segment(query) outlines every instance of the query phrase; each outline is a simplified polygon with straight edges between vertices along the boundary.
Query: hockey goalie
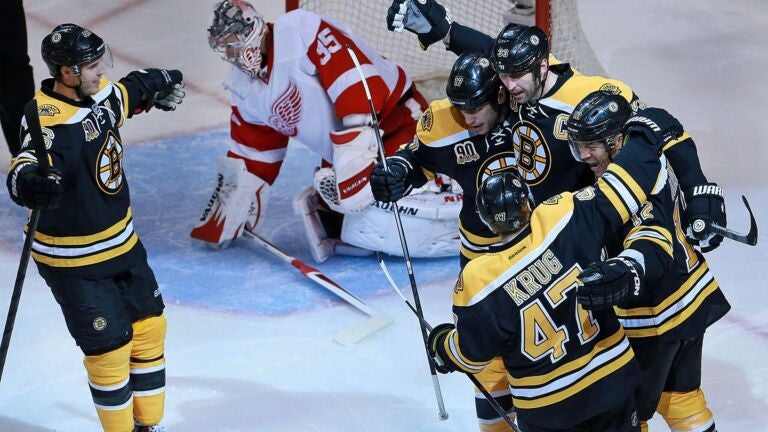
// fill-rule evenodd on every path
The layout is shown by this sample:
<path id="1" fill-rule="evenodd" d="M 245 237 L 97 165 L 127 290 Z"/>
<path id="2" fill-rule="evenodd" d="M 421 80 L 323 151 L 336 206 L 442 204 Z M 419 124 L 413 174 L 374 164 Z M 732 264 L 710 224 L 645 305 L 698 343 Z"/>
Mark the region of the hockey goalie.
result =
<path id="1" fill-rule="evenodd" d="M 216 249 L 226 247 L 245 230 L 257 232 L 262 224 L 269 200 L 270 190 L 280 171 L 290 137 L 302 143 L 319 155 L 313 184 L 294 198 L 294 211 L 301 216 L 313 258 L 321 263 L 337 251 L 381 251 L 392 254 L 402 254 L 389 204 L 375 202 L 369 186 L 370 172 L 377 160 L 378 150 L 367 97 L 360 76 L 346 48 L 353 50 L 359 59 L 379 122 L 386 154 L 390 155 L 413 138 L 417 121 L 427 103 L 400 66 L 382 57 L 365 39 L 354 33 L 344 23 L 300 9 L 285 14 L 272 23 L 267 23 L 249 3 L 239 0 L 224 0 L 216 5 L 208 35 L 210 47 L 232 66 L 228 82 L 232 104 L 229 152 L 217 161 L 218 183 L 191 235 Z M 399 203 L 411 257 L 430 257 L 455 255 L 459 245 L 457 219 L 461 205 L 459 191 L 438 185 L 411 194 Z"/>

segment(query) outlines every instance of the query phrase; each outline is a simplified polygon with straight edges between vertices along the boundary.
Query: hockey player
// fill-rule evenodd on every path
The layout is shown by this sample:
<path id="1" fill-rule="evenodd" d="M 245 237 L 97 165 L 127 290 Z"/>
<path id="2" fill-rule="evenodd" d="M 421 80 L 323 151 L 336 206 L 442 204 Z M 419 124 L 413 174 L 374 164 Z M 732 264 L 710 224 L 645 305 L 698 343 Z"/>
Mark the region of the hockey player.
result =
<path id="1" fill-rule="evenodd" d="M 641 294 L 627 304 L 618 305 L 616 311 L 639 361 L 644 377 L 636 394 L 642 430 L 648 431 L 647 422 L 657 410 L 665 419 L 671 430 L 712 432 L 716 430 L 713 416 L 700 389 L 702 345 L 706 328 L 726 314 L 730 307 L 708 267 L 703 255 L 690 246 L 681 228 L 680 217 L 683 208 L 681 192 L 674 181 L 670 181 L 666 188 L 650 196 L 649 200 L 633 218 L 634 223 L 640 223 L 644 218 L 651 217 L 660 222 L 673 236 L 672 241 L 674 262 L 669 270 L 650 278 Z M 589 165 L 597 177 L 601 177 L 623 148 L 622 126 L 633 115 L 625 99 L 599 90 L 589 95 L 576 106 L 567 124 L 569 139 L 575 157 Z M 577 293 L 587 308 L 609 307 L 614 304 L 605 300 L 601 294 L 613 274 L 596 277 Z M 621 250 L 621 244 L 612 244 L 609 248 L 609 255 L 613 256 Z M 634 238 L 638 228 L 634 227 L 625 234 L 629 238 Z M 646 264 L 646 278 L 651 270 Z"/>
<path id="2" fill-rule="evenodd" d="M 460 264 L 462 268 L 471 260 L 501 245 L 501 238 L 482 222 L 475 206 L 475 195 L 480 182 L 491 174 L 515 169 L 514 151 L 510 137 L 510 125 L 506 119 L 509 111 L 508 95 L 486 57 L 480 54 L 467 53 L 460 56 L 454 64 L 448 78 L 446 89 L 448 98 L 432 102 L 419 121 L 414 143 L 399 150 L 387 159 L 388 171 L 380 161 L 371 172 L 371 186 L 375 200 L 383 202 L 398 201 L 413 189 L 420 187 L 439 172 L 447 175 L 459 184 L 463 192 L 458 228 L 461 240 L 460 251 Z M 500 358 L 494 360 L 477 378 L 510 417 L 514 416 L 503 364 Z M 475 389 L 478 420 L 483 430 L 492 431 L 507 425 L 479 391 Z"/>
<path id="3" fill-rule="evenodd" d="M 503 236 L 506 248 L 496 253 L 489 253 L 469 262 L 462 272 L 454 290 L 454 324 L 439 324 L 429 336 L 428 346 L 441 373 L 457 370 L 472 374 L 482 369 L 493 357 L 501 355 L 508 371 L 519 427 L 523 432 L 565 431 L 639 431 L 633 395 L 634 388 L 642 378 L 629 343 L 612 309 L 592 312 L 577 304 L 577 286 L 587 275 L 581 271 L 600 258 L 605 241 L 617 235 L 622 226 L 640 209 L 649 194 L 665 185 L 666 170 L 658 156 L 662 144 L 683 132 L 678 122 L 662 110 L 648 109 L 643 118 L 627 124 L 629 141 L 625 149 L 596 184 L 573 193 L 567 192 L 548 199 L 532 210 L 528 188 L 518 174 L 511 171 L 493 175 L 484 180 L 477 193 L 477 207 L 481 217 L 493 231 Z M 611 266 L 614 278 L 607 294 L 624 301 L 641 292 L 646 267 L 665 268 L 669 263 L 671 234 L 660 226 L 646 225 L 626 240 L 627 249 L 617 257 L 604 263 Z"/>
<path id="4" fill-rule="evenodd" d="M 354 33 L 344 23 L 300 9 L 284 14 L 274 23 L 266 23 L 249 3 L 239 0 L 225 0 L 215 5 L 213 21 L 208 30 L 210 46 L 225 60 L 233 64 L 228 85 L 232 93 L 231 140 L 228 155 L 218 160 L 219 182 L 191 236 L 216 247 L 224 247 L 244 230 L 257 231 L 263 222 L 271 187 L 279 173 L 290 137 L 300 141 L 320 156 L 323 165 L 314 173 L 314 184 L 294 200 L 294 208 L 302 215 L 313 258 L 320 263 L 333 253 L 337 242 L 326 222 L 344 215 L 340 236 L 344 242 L 361 248 L 401 254 L 400 245 L 390 237 L 394 222 L 386 205 L 371 206 L 374 200 L 368 184 L 370 172 L 377 159 L 378 151 L 368 102 L 359 74 L 347 49 L 353 50 L 359 59 L 368 83 L 388 155 L 412 139 L 417 121 L 427 104 L 401 67 L 378 54 L 365 39 Z M 454 228 L 461 197 L 452 196 L 454 202 L 444 202 L 442 195 L 424 194 L 401 207 L 409 236 L 410 253 L 413 257 L 455 255 L 458 241 Z"/>
<path id="5" fill-rule="evenodd" d="M 159 431 L 164 409 L 165 379 L 164 341 L 166 329 L 163 300 L 143 246 L 134 230 L 129 190 L 122 162 L 124 148 L 118 129 L 127 118 L 155 107 L 166 111 L 174 109 L 183 99 L 182 74 L 179 70 L 147 69 L 132 72 L 118 82 L 110 82 L 105 75 L 112 65 L 111 51 L 102 39 L 91 31 L 74 24 L 61 24 L 42 40 L 42 56 L 53 78 L 44 80 L 35 97 L 48 155 L 38 155 L 32 147 L 26 118 L 22 122 L 21 151 L 12 161 L 7 183 L 11 198 L 19 205 L 42 210 L 32 246 L 31 256 L 62 310 L 69 332 L 83 352 L 90 390 L 103 429 L 108 432 Z M 52 168 L 49 176 L 39 174 L 37 164 L 40 157 L 48 158 Z"/>
<path id="6" fill-rule="evenodd" d="M 591 182 L 589 171 L 581 164 L 575 164 L 569 154 L 565 123 L 576 104 L 592 91 L 599 90 L 613 91 L 625 97 L 635 110 L 643 106 L 629 87 L 620 81 L 594 76 L 583 76 L 566 63 L 561 63 L 551 55 L 548 37 L 540 28 L 508 24 L 495 39 L 454 21 L 449 11 L 434 0 L 393 0 L 387 20 L 390 30 L 408 30 L 417 34 L 422 48 L 442 40 L 448 50 L 458 54 L 465 52 L 479 52 L 488 54 L 494 68 L 516 103 L 513 114 L 519 120 L 511 127 L 519 173 L 530 186 L 535 197 L 545 198 L 566 190 L 573 191 Z M 669 143 L 663 151 L 676 171 L 682 190 L 689 192 L 689 211 L 682 217 L 691 242 L 705 252 L 712 250 L 720 244 L 722 237 L 713 233 L 710 227 L 713 222 L 725 227 L 726 215 L 721 194 L 708 192 L 714 189 L 697 187 L 709 184 L 701 169 L 695 145 L 690 135 L 686 133 L 678 140 Z M 699 195 L 695 191 L 708 191 Z"/>

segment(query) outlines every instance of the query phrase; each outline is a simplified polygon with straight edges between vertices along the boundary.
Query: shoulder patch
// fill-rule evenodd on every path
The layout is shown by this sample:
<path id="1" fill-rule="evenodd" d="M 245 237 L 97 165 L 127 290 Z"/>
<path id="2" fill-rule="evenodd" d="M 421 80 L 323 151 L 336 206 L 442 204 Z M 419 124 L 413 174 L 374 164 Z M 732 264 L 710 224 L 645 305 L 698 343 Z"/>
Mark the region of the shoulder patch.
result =
<path id="1" fill-rule="evenodd" d="M 462 291 L 463 291 L 464 287 L 463 278 L 463 273 L 460 273 L 459 277 L 455 285 L 454 289 L 454 293 L 457 294 Z"/>
<path id="2" fill-rule="evenodd" d="M 430 106 L 423 114 L 419 122 L 419 126 L 421 130 L 426 132 L 431 131 L 433 123 L 433 112 Z"/>
<path id="3" fill-rule="evenodd" d="M 38 106 L 38 115 L 41 116 L 55 116 L 55 115 L 60 113 L 61 111 L 55 105 L 49 104 L 43 104 Z"/>
<path id="4" fill-rule="evenodd" d="M 557 205 L 559 201 L 562 197 L 562 195 L 556 195 L 549 198 L 541 203 L 543 205 Z"/>
<path id="5" fill-rule="evenodd" d="M 621 93 L 621 89 L 616 85 L 612 83 L 604 83 L 598 90 L 608 92 L 612 94 L 617 95 Z"/>
<path id="6" fill-rule="evenodd" d="M 574 197 L 579 200 L 583 201 L 587 201 L 592 199 L 596 197 L 595 193 L 594 186 L 588 186 L 574 193 Z"/>

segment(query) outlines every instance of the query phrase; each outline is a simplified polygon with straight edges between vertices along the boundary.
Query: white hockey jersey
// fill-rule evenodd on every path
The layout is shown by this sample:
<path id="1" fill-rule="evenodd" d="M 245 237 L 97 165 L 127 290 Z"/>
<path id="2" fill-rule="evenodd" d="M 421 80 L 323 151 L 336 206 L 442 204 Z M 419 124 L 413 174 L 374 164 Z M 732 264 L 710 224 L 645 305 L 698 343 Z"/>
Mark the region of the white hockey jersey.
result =
<path id="1" fill-rule="evenodd" d="M 347 25 L 329 18 L 298 9 L 281 16 L 271 27 L 268 43 L 268 62 L 258 79 L 253 79 L 233 66 L 229 86 L 232 94 L 231 141 L 229 156 L 243 158 L 249 171 L 271 184 L 275 181 L 286 153 L 289 138 L 294 138 L 314 151 L 328 164 L 332 161 L 333 147 L 329 137 L 329 132 L 344 129 L 341 119 L 350 114 L 370 115 L 369 105 L 358 73 L 346 47 L 353 49 L 360 60 L 381 123 L 385 123 L 387 114 L 410 89 L 412 83 L 400 66 L 384 58 L 363 38 L 353 33 Z"/>

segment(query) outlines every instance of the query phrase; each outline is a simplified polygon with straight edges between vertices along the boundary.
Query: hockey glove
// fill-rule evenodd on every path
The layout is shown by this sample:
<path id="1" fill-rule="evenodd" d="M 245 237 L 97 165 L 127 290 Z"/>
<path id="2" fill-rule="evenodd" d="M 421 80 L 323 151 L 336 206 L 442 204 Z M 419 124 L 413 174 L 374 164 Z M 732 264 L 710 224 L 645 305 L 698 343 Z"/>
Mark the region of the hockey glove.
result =
<path id="1" fill-rule="evenodd" d="M 59 171 L 52 167 L 47 176 L 41 174 L 36 164 L 29 163 L 23 165 L 9 173 L 8 180 L 8 187 L 13 201 L 19 205 L 34 209 L 47 210 L 57 208 L 64 194 L 64 187 L 61 182 L 61 175 Z"/>
<path id="2" fill-rule="evenodd" d="M 183 79 L 183 75 L 181 71 L 177 70 L 169 70 L 153 68 L 148 68 L 131 72 L 125 77 L 120 80 L 121 83 L 138 87 L 142 94 L 142 98 L 148 101 L 147 105 L 141 107 L 144 111 L 148 111 L 150 107 L 149 103 L 158 108 L 165 110 L 171 110 L 170 105 L 174 110 L 176 104 L 180 103 L 185 94 L 181 89 L 176 87 Z M 171 102 L 168 97 L 173 97 L 174 100 L 178 98 L 178 102 Z"/>
<path id="3" fill-rule="evenodd" d="M 388 10 L 387 19 L 387 26 L 390 31 L 400 32 L 404 29 L 416 34 L 422 50 L 426 50 L 430 45 L 441 40 L 448 34 L 452 20 L 450 10 L 442 6 L 434 0 L 394 0 Z"/>
<path id="4" fill-rule="evenodd" d="M 372 170 L 370 183 L 374 199 L 383 202 L 394 202 L 399 200 L 410 192 L 412 188 L 410 178 L 410 174 L 412 170 L 405 160 L 398 157 L 388 157 L 387 164 L 389 170 L 385 169 L 382 162 L 378 162 Z"/>
<path id="5" fill-rule="evenodd" d="M 641 294 L 643 286 L 644 269 L 636 260 L 622 255 L 602 262 L 592 263 L 578 275 L 579 284 L 576 294 L 578 303 L 588 310 L 604 310 L 616 306 L 622 306 L 629 300 L 636 298 Z"/>
<path id="6" fill-rule="evenodd" d="M 686 207 L 686 213 L 688 225 L 686 234 L 691 244 L 700 247 L 702 252 L 709 252 L 718 247 L 724 238 L 712 232 L 711 227 L 713 223 L 721 227 L 727 227 L 726 213 L 722 188 L 713 182 L 695 186 L 685 191 Z"/>
<path id="7" fill-rule="evenodd" d="M 428 337 L 428 348 L 436 370 L 440 373 L 445 374 L 460 370 L 459 367 L 449 360 L 444 351 L 444 343 L 450 332 L 456 328 L 454 324 L 450 323 L 444 323 L 435 327 L 430 333 Z"/>
<path id="8" fill-rule="evenodd" d="M 660 108 L 647 108 L 639 111 L 627 121 L 623 128 L 623 132 L 625 136 L 633 133 L 638 133 L 642 134 L 653 144 L 657 146 L 660 153 L 666 144 L 682 135 L 684 130 L 679 121 L 665 110 Z"/>

